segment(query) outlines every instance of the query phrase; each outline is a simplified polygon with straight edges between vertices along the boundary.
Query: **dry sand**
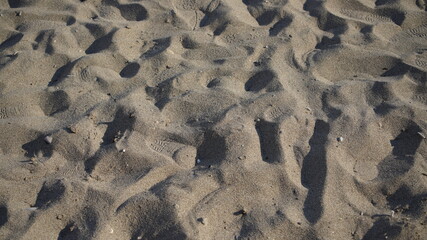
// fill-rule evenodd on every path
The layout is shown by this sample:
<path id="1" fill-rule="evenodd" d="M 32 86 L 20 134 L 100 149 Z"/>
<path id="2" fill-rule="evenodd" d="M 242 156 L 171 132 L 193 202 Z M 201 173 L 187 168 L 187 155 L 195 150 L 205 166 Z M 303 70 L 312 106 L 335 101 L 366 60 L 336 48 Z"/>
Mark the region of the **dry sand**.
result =
<path id="1" fill-rule="evenodd" d="M 0 239 L 314 239 L 427 239 L 427 146 L 427 0 L 419 0 L 106 0 L 0 0 Z"/>

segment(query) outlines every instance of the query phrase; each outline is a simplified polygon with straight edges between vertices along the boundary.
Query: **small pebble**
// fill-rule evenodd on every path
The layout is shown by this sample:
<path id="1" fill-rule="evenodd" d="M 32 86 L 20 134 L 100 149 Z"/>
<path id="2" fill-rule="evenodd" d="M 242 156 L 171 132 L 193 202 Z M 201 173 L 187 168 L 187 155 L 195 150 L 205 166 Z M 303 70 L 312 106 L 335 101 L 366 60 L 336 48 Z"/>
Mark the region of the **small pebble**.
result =
<path id="1" fill-rule="evenodd" d="M 126 149 L 122 149 L 122 150 L 119 151 L 123 153 L 126 152 Z"/>
<path id="2" fill-rule="evenodd" d="M 340 142 L 344 141 L 344 138 L 343 137 L 339 137 L 338 136 L 337 141 Z"/>
<path id="3" fill-rule="evenodd" d="M 44 140 L 47 144 L 51 144 L 53 139 L 51 136 L 46 136 L 44 139 Z"/>
<path id="4" fill-rule="evenodd" d="M 201 163 L 201 161 L 202 160 L 198 159 L 196 161 L 197 164 Z"/>
<path id="5" fill-rule="evenodd" d="M 77 129 L 75 125 L 71 125 L 69 128 L 70 132 L 73 133 L 77 133 Z"/>

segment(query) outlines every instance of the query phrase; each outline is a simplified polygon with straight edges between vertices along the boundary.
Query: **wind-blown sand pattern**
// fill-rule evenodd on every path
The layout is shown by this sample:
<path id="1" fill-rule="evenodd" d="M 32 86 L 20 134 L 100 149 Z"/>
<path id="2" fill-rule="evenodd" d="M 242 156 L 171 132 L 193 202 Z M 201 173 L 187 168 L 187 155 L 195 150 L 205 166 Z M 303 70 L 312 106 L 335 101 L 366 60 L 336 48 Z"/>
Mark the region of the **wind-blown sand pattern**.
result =
<path id="1" fill-rule="evenodd" d="M 199 0 L 0 0 L 0 212 L 0 239 L 305 239 L 427 239 L 427 0 Z"/>

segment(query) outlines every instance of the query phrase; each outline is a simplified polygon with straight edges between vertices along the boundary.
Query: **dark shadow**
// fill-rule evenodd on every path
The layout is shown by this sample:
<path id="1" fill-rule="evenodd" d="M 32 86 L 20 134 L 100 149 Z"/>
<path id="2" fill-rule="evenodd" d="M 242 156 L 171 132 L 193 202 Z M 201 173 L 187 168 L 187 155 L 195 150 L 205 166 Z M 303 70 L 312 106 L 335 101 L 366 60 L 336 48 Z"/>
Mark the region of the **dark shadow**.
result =
<path id="1" fill-rule="evenodd" d="M 397 25 L 401 26 L 406 17 L 404 12 L 400 10 L 388 7 L 386 8 L 382 8 L 377 12 L 379 15 L 387 17 Z M 393 0 L 391 1 L 387 1 L 387 4 L 389 4 L 394 1 Z M 379 2 L 381 1 L 376 1 Z"/>
<path id="2" fill-rule="evenodd" d="M 69 16 L 67 19 L 66 25 L 68 26 L 72 25 L 76 23 L 76 18 L 72 16 Z"/>
<path id="3" fill-rule="evenodd" d="M 423 215 L 424 202 L 427 200 L 427 193 L 418 195 L 414 195 L 408 186 L 402 185 L 396 192 L 391 195 L 387 197 L 388 203 L 392 210 L 401 209 L 403 214 L 409 215 L 413 217 L 422 217 Z"/>
<path id="4" fill-rule="evenodd" d="M 401 26 L 404 21 L 406 17 L 405 18 L 405 13 L 399 12 L 397 12 L 391 15 L 391 19 L 395 24 Z"/>
<path id="5" fill-rule="evenodd" d="M 25 156 L 30 158 L 36 156 L 38 156 L 40 152 L 41 153 L 43 157 L 51 157 L 53 152 L 53 148 L 52 144 L 49 144 L 44 141 L 45 135 L 41 135 L 36 139 L 23 145 L 22 148 L 26 151 Z"/>
<path id="6" fill-rule="evenodd" d="M 156 86 L 155 87 L 151 87 L 147 86 L 145 90 L 148 96 L 152 97 L 155 101 L 154 102 L 155 106 L 160 110 L 162 110 L 166 104 L 170 101 L 169 97 L 174 88 L 172 83 L 175 78 L 176 77 L 172 77 L 162 82 Z"/>
<path id="7" fill-rule="evenodd" d="M 280 32 L 291 24 L 293 20 L 291 17 L 285 17 L 281 19 L 269 29 L 269 35 L 272 36 L 277 36 Z"/>
<path id="8" fill-rule="evenodd" d="M 225 160 L 227 148 L 226 145 L 225 138 L 212 131 L 207 131 L 204 135 L 204 139 L 200 146 L 197 148 L 197 152 L 196 159 L 200 159 L 200 162 L 196 165 L 201 166 L 218 165 L 221 161 Z"/>
<path id="9" fill-rule="evenodd" d="M 18 34 L 13 35 L 0 44 L 0 50 L 14 46 L 16 44 L 23 38 L 24 34 L 20 33 L 16 33 Z"/>
<path id="10" fill-rule="evenodd" d="M 19 55 L 9 54 L 11 55 L 7 55 L 3 56 L 3 61 L 4 62 L 0 63 L 0 70 L 7 65 L 13 62 L 18 56 Z M 1 89 L 0 91 L 1 93 Z"/>
<path id="11" fill-rule="evenodd" d="M 413 167 L 414 163 L 414 156 L 423 138 L 417 133 L 422 131 L 420 127 L 414 123 L 402 132 L 394 139 L 390 141 L 391 145 L 393 146 L 392 155 L 388 156 L 382 161 L 378 164 L 379 176 L 381 178 L 391 178 L 402 175 L 407 172 Z"/>
<path id="12" fill-rule="evenodd" d="M 116 113 L 113 121 L 106 123 L 108 127 L 107 128 L 102 139 L 103 141 L 102 145 L 107 146 L 114 143 L 116 138 L 121 138 L 122 136 L 127 130 L 132 131 L 135 123 L 135 118 L 130 117 L 130 115 L 123 110 L 125 109 L 119 108 Z M 91 173 L 95 167 L 99 160 L 99 156 L 97 153 L 95 156 L 86 160 L 84 164 L 86 172 Z"/>
<path id="13" fill-rule="evenodd" d="M 35 42 L 38 44 L 33 43 L 32 46 L 33 46 L 33 50 L 37 50 L 39 48 L 41 41 L 43 41 L 45 34 L 46 36 L 47 31 L 41 31 L 43 32 L 39 33 L 35 39 Z"/>
<path id="14" fill-rule="evenodd" d="M 87 28 L 92 36 L 97 39 L 105 35 L 106 35 L 105 29 L 100 25 L 99 24 L 87 23 L 84 26 Z"/>
<path id="15" fill-rule="evenodd" d="M 225 23 L 221 25 L 215 29 L 213 33 L 215 35 L 213 36 L 218 36 L 222 34 L 226 29 L 228 25 L 228 23 Z"/>
<path id="16" fill-rule="evenodd" d="M 316 45 L 315 48 L 318 49 L 326 49 L 331 46 L 334 45 L 340 44 L 341 43 L 341 39 L 336 35 L 335 36 L 331 38 L 325 37 L 327 36 L 322 37 L 322 38 L 321 42 Z"/>
<path id="17" fill-rule="evenodd" d="M 92 238 L 97 229 L 99 224 L 98 222 L 99 214 L 91 207 L 85 207 L 82 212 L 83 216 L 84 224 L 85 224 L 83 229 L 82 227 L 82 233 L 90 239 Z"/>
<path id="18" fill-rule="evenodd" d="M 248 91 L 257 92 L 267 87 L 276 77 L 275 73 L 271 71 L 267 70 L 264 70 L 253 75 L 245 84 L 245 90 Z"/>
<path id="19" fill-rule="evenodd" d="M 68 63 L 62 66 L 57 69 L 52 77 L 50 82 L 49 82 L 48 86 L 52 86 L 64 76 L 67 70 L 69 70 L 69 64 L 71 63 Z"/>
<path id="20" fill-rule="evenodd" d="M 61 230 L 57 239 L 58 240 L 75 240 L 82 239 L 82 235 L 80 229 L 73 223 L 69 223 L 65 228 Z"/>
<path id="21" fill-rule="evenodd" d="M 304 10 L 309 12 L 310 16 L 316 17 L 317 18 L 318 26 L 321 30 L 331 32 L 337 35 L 340 34 L 344 33 L 348 28 L 348 27 L 345 20 L 329 13 L 325 8 L 323 5 L 325 1 L 313 0 L 306 0 L 306 1 L 303 6 Z"/>
<path id="22" fill-rule="evenodd" d="M 381 77 L 398 76 L 402 75 L 406 73 L 410 70 L 411 67 L 408 65 L 401 62 L 399 63 L 398 63 L 389 70 L 382 74 Z"/>
<path id="23" fill-rule="evenodd" d="M 226 59 L 215 59 L 217 60 L 213 60 L 213 63 L 220 65 L 223 65 L 226 61 Z"/>
<path id="24" fill-rule="evenodd" d="M 395 156 L 401 156 L 414 155 L 420 144 L 423 139 L 422 137 L 417 134 L 422 131 L 420 127 L 414 123 L 408 127 L 402 132 L 393 140 L 391 142 L 392 147 L 393 145 L 393 149 L 392 154 Z"/>
<path id="25" fill-rule="evenodd" d="M 103 144 L 106 145 L 113 143 L 115 138 L 119 132 L 122 134 L 126 131 L 128 130 L 132 131 L 134 126 L 135 120 L 135 118 L 130 117 L 130 115 L 123 110 L 125 109 L 120 108 L 116 113 L 113 121 L 106 124 L 108 125 L 108 126 L 105 133 L 104 132 L 103 140 Z"/>
<path id="26" fill-rule="evenodd" d="M 427 82 L 427 73 L 426 71 L 422 71 L 416 68 L 411 67 L 408 73 L 408 75 L 412 80 L 418 82 L 420 86 L 424 86 Z"/>
<path id="27" fill-rule="evenodd" d="M 209 88 L 213 88 L 219 86 L 220 86 L 221 82 L 221 80 L 217 78 L 216 78 L 212 80 L 207 84 L 208 89 Z"/>
<path id="28" fill-rule="evenodd" d="M 85 52 L 87 54 L 92 54 L 100 52 L 103 50 L 107 49 L 111 46 L 112 42 L 112 38 L 116 30 L 114 30 L 102 37 L 95 40 L 89 47 Z"/>
<path id="29" fill-rule="evenodd" d="M 275 18 L 277 14 L 277 12 L 273 10 L 268 10 L 266 11 L 256 18 L 256 20 L 260 26 L 262 26 L 269 25 Z"/>
<path id="30" fill-rule="evenodd" d="M 301 171 L 301 184 L 308 189 L 307 197 L 304 203 L 304 215 L 309 222 L 313 224 L 319 220 L 323 211 L 322 199 L 327 172 L 326 151 L 326 146 L 330 129 L 329 124 L 321 120 L 317 120 L 315 124 L 313 135 L 309 141 L 310 151 L 304 158 Z"/>
<path id="31" fill-rule="evenodd" d="M 147 11 L 142 5 L 138 4 L 128 4 L 126 5 L 122 5 L 118 6 L 118 7 L 123 18 L 124 18 L 129 21 L 142 21 L 148 18 L 148 13 Z"/>
<path id="32" fill-rule="evenodd" d="M 70 104 L 70 100 L 68 95 L 65 91 L 61 90 L 56 90 L 58 91 L 45 93 L 40 98 L 40 106 L 46 116 L 51 116 L 57 113 L 59 113 L 65 111 L 69 108 Z"/>
<path id="33" fill-rule="evenodd" d="M 388 103 L 384 102 L 380 104 L 373 109 L 376 114 L 382 116 L 386 115 L 394 109 L 397 107 Z"/>
<path id="34" fill-rule="evenodd" d="M 5 225 L 8 221 L 8 210 L 6 206 L 2 205 L 0 207 L 0 228 Z"/>
<path id="35" fill-rule="evenodd" d="M 42 187 L 37 196 L 36 202 L 34 206 L 34 207 L 41 208 L 47 208 L 61 199 L 64 193 L 66 188 L 64 184 L 61 180 L 56 180 L 52 182 L 45 182 Z"/>
<path id="36" fill-rule="evenodd" d="M 322 109 L 327 115 L 330 119 L 337 119 L 342 113 L 343 112 L 339 109 L 333 107 L 329 105 L 328 98 L 330 93 L 326 92 L 324 92 L 322 96 Z"/>
<path id="37" fill-rule="evenodd" d="M 402 230 L 402 227 L 397 225 L 391 224 L 389 219 L 384 217 L 378 219 L 374 224 L 363 237 L 362 240 L 376 240 L 397 239 L 397 238 Z"/>
<path id="38" fill-rule="evenodd" d="M 171 39 L 172 38 L 169 37 L 165 38 L 154 40 L 154 46 L 142 55 L 143 57 L 148 58 L 152 57 L 161 53 L 167 49 L 170 45 L 171 43 Z"/>
<path id="39" fill-rule="evenodd" d="M 376 0 L 375 3 L 376 6 L 380 6 L 388 4 L 391 4 L 396 2 L 396 0 Z"/>
<path id="40" fill-rule="evenodd" d="M 275 163 L 279 163 L 284 160 L 284 156 L 283 149 L 280 143 L 279 126 L 277 123 L 272 123 L 264 120 L 260 120 L 260 121 L 256 123 L 255 127 L 258 134 L 260 143 L 262 160 L 270 164 Z"/>
<path id="41" fill-rule="evenodd" d="M 133 62 L 134 63 L 130 63 L 123 68 L 120 73 L 120 76 L 124 78 L 130 78 L 135 76 L 138 72 L 140 68 L 140 64 Z"/>
<path id="42" fill-rule="evenodd" d="M 21 0 L 8 0 L 8 1 L 10 8 L 17 8 L 21 7 L 22 3 L 21 4 Z"/>

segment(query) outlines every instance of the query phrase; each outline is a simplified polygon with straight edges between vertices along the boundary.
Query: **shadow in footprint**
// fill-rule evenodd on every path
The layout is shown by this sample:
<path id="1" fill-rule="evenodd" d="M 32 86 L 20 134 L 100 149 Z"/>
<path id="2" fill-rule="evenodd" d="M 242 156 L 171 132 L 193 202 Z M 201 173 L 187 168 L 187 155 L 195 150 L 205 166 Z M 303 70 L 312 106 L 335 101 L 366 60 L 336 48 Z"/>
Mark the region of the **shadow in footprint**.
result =
<path id="1" fill-rule="evenodd" d="M 269 25 L 275 18 L 277 14 L 277 12 L 273 10 L 268 10 L 261 14 L 260 16 L 256 17 L 256 20 L 260 26 L 262 26 Z"/>
<path id="2" fill-rule="evenodd" d="M 122 137 L 121 135 L 128 131 L 132 131 L 135 122 L 135 118 L 132 118 L 129 114 L 125 112 L 123 108 L 119 108 L 116 113 L 113 121 L 105 123 L 108 126 L 106 130 L 102 139 L 103 141 L 102 145 L 105 146 L 115 143 L 115 139 Z M 91 173 L 94 169 L 99 160 L 98 153 L 94 157 L 90 158 L 84 163 L 86 172 Z"/>
<path id="3" fill-rule="evenodd" d="M 103 50 L 107 49 L 111 46 L 112 42 L 112 38 L 114 34 L 116 31 L 114 30 L 110 32 L 102 37 L 95 40 L 89 47 L 85 52 L 87 54 L 92 54 L 100 52 Z"/>
<path id="4" fill-rule="evenodd" d="M 126 78 L 130 78 L 135 76 L 138 72 L 140 68 L 140 65 L 138 63 L 134 62 L 132 63 L 130 63 L 121 70 L 120 75 L 121 77 Z"/>
<path id="5" fill-rule="evenodd" d="M 138 4 L 128 4 L 126 5 L 121 5 L 118 7 L 123 18 L 124 18 L 129 21 L 142 21 L 148 18 L 148 13 L 146 9 L 142 6 Z"/>
<path id="6" fill-rule="evenodd" d="M 275 24 L 269 30 L 269 35 L 272 36 L 277 36 L 280 32 L 291 24 L 293 20 L 291 17 L 284 17 Z"/>
<path id="7" fill-rule="evenodd" d="M 382 103 L 374 107 L 374 109 L 373 109 L 375 113 L 381 116 L 384 116 L 391 112 L 394 109 L 396 109 L 396 106 L 393 105 L 385 102 Z"/>
<path id="8" fill-rule="evenodd" d="M 219 164 L 225 158 L 226 154 L 226 143 L 224 137 L 223 137 L 212 131 L 207 131 L 204 135 L 204 139 L 201 145 L 197 148 L 197 152 L 196 159 L 200 159 L 200 163 L 198 165 L 206 166 Z"/>
<path id="9" fill-rule="evenodd" d="M 60 80 L 65 74 L 69 68 L 69 66 L 73 63 L 68 63 L 64 65 L 57 69 L 51 79 L 51 80 L 48 84 L 48 86 L 52 86 Z"/>
<path id="10" fill-rule="evenodd" d="M 105 133 L 103 137 L 103 141 L 104 145 L 107 145 L 114 142 L 115 137 L 120 133 L 122 134 L 126 132 L 128 130 L 133 130 L 133 127 L 135 122 L 135 118 L 130 117 L 130 115 L 122 108 L 120 108 L 116 113 L 113 121 L 106 124 L 108 125 L 108 126 Z"/>
<path id="11" fill-rule="evenodd" d="M 304 215 L 309 222 L 314 224 L 319 220 L 323 212 L 322 199 L 326 177 L 327 172 L 326 153 L 326 144 L 330 128 L 329 124 L 321 120 L 317 120 L 315 124 L 314 133 L 309 141 L 310 151 L 304 159 L 301 171 L 301 182 L 304 187 L 308 188 L 308 194 L 304 204 Z"/>
<path id="12" fill-rule="evenodd" d="M 21 0 L 8 0 L 8 1 L 10 8 L 17 8 L 21 7 L 22 3 L 21 4 Z"/>
<path id="13" fill-rule="evenodd" d="M 279 126 L 277 123 L 268 122 L 264 120 L 260 120 L 260 121 L 256 123 L 255 127 L 258 134 L 260 143 L 262 160 L 268 163 L 279 163 L 284 160 L 284 156 L 282 147 L 280 143 Z"/>
<path id="14" fill-rule="evenodd" d="M 385 72 L 381 75 L 381 77 L 385 77 L 398 76 L 403 75 L 409 71 L 411 67 L 408 65 L 404 63 L 400 62 L 401 63 L 398 63 L 389 70 Z"/>
<path id="15" fill-rule="evenodd" d="M 6 206 L 2 205 L 0 207 L 0 228 L 5 225 L 8 221 L 8 210 Z"/>
<path id="16" fill-rule="evenodd" d="M 43 134 L 36 139 L 21 146 L 26 151 L 25 156 L 31 158 L 31 157 L 40 156 L 40 154 L 44 157 L 51 157 L 53 152 L 53 148 L 52 144 L 50 144 L 46 143 L 44 139 L 45 137 Z"/>
<path id="17" fill-rule="evenodd" d="M 65 228 L 61 230 L 57 239 L 58 240 L 73 240 L 82 239 L 82 235 L 80 229 L 73 223 L 69 223 Z"/>
<path id="18" fill-rule="evenodd" d="M 51 116 L 57 113 L 62 112 L 68 109 L 70 105 L 70 100 L 68 95 L 65 91 L 61 90 L 57 90 L 59 91 L 52 92 L 46 93 L 48 94 L 43 94 L 40 98 L 40 105 L 43 111 L 46 116 Z"/>
<path id="19" fill-rule="evenodd" d="M 268 92 L 274 91 L 278 91 L 283 90 L 283 88 L 279 81 L 276 79 L 277 77 L 275 73 L 271 71 L 267 70 L 263 71 L 261 71 L 253 75 L 245 84 L 245 90 L 248 91 L 254 92 L 258 92 L 264 89 Z"/>
<path id="20" fill-rule="evenodd" d="M 409 171 L 413 167 L 414 163 L 414 156 L 423 138 L 417 133 L 422 131 L 420 127 L 413 123 L 396 137 L 395 139 L 390 141 L 390 142 L 393 147 L 392 154 L 384 159 L 384 160 L 378 164 L 379 176 L 381 178 L 390 178 L 398 176 L 403 174 Z"/>
<path id="21" fill-rule="evenodd" d="M 66 188 L 64 184 L 61 180 L 55 180 L 52 182 L 48 181 L 44 183 L 42 187 L 37 196 L 36 202 L 34 206 L 38 208 L 47 208 L 51 205 L 60 200 L 64 193 Z"/>
<path id="22" fill-rule="evenodd" d="M 362 240 L 383 239 L 391 238 L 392 239 L 397 239 L 397 238 L 402 230 L 401 226 L 391 224 L 389 219 L 387 218 L 379 218 L 363 237 Z"/>
<path id="23" fill-rule="evenodd" d="M 330 13 L 326 10 L 324 5 L 325 1 L 313 0 L 306 0 L 303 6 L 304 10 L 309 12 L 310 16 L 317 18 L 318 26 L 321 30 L 325 31 L 329 31 L 337 35 L 344 33 L 348 28 L 347 24 L 345 20 Z"/>
<path id="24" fill-rule="evenodd" d="M 118 0 L 103 0 L 102 3 L 109 6 L 112 6 L 119 9 L 120 11 L 121 16 L 128 21 L 142 21 L 146 19 L 147 19 L 148 15 L 146 8 L 139 4 L 120 4 Z"/>
<path id="25" fill-rule="evenodd" d="M 423 208 L 427 208 L 424 202 L 427 200 L 427 193 L 416 195 L 414 195 L 409 187 L 403 184 L 396 192 L 391 195 L 387 197 L 387 200 L 391 209 L 397 209 L 401 208 L 403 214 L 407 214 L 413 217 L 422 217 L 424 212 L 425 212 Z"/>
<path id="26" fill-rule="evenodd" d="M 165 38 L 154 40 L 154 46 L 144 53 L 142 56 L 146 58 L 149 58 L 159 54 L 166 50 L 170 45 L 171 43 L 171 39 L 172 38 L 169 37 Z"/>
<path id="27" fill-rule="evenodd" d="M 11 47 L 18 43 L 23 37 L 24 36 L 21 32 L 10 37 L 6 40 L 0 44 L 0 50 Z"/>
<path id="28" fill-rule="evenodd" d="M 340 44 L 341 43 L 341 39 L 337 36 L 339 35 L 333 35 L 335 36 L 331 38 L 325 37 L 323 37 L 320 43 L 319 43 L 314 47 L 317 49 L 326 49 L 334 45 Z"/>

